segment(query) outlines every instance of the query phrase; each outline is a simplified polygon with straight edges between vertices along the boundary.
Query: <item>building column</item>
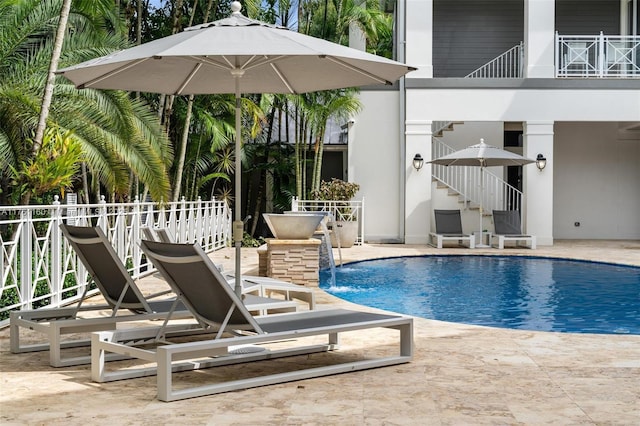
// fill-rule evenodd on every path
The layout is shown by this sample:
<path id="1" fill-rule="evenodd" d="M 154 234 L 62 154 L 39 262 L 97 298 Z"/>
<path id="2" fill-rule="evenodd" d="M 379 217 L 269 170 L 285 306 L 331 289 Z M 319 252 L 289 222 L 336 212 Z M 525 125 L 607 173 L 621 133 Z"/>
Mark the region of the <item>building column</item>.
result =
<path id="1" fill-rule="evenodd" d="M 426 163 L 431 159 L 432 122 L 425 120 L 407 120 L 406 125 L 405 164 L 405 189 L 404 240 L 405 244 L 427 244 L 430 230 L 431 200 L 431 165 Z M 424 165 L 420 170 L 416 170 L 413 165 L 413 159 L 416 154 L 420 154 L 424 160 Z"/>
<path id="2" fill-rule="evenodd" d="M 526 121 L 524 125 L 523 155 L 528 158 L 536 159 L 538 154 L 542 154 L 547 159 L 545 168 L 540 171 L 535 164 L 524 166 L 524 197 L 522 209 L 524 233 L 537 236 L 537 245 L 553 245 L 553 188 L 554 152 L 553 148 L 554 142 L 554 121 Z"/>
<path id="3" fill-rule="evenodd" d="M 405 51 L 406 57 L 404 63 L 419 68 L 410 74 L 411 78 L 433 78 L 433 63 L 432 59 L 433 39 L 433 0 L 405 0 L 406 9 L 403 14 L 406 18 L 406 30 Z M 402 20 L 402 16 L 398 19 Z"/>
<path id="4" fill-rule="evenodd" d="M 525 78 L 555 78 L 554 50 L 555 28 L 555 0 L 525 0 L 524 44 L 525 52 Z"/>

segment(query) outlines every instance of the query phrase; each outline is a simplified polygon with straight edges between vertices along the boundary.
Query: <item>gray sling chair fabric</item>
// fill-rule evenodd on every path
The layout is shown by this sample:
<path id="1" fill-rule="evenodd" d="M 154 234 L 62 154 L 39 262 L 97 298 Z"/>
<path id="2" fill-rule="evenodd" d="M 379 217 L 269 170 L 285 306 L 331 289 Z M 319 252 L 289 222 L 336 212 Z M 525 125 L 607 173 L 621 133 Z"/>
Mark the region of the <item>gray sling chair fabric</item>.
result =
<path id="1" fill-rule="evenodd" d="M 90 362 L 90 356 L 68 356 L 63 358 L 62 349 L 86 346 L 90 345 L 90 340 L 62 339 L 63 335 L 115 329 L 117 323 L 135 321 L 164 319 L 173 307 L 173 318 L 194 318 L 183 305 L 174 304 L 176 299 L 152 300 L 171 291 L 168 291 L 145 297 L 138 288 L 120 260 L 102 230 L 97 227 L 81 227 L 62 224 L 61 228 L 62 232 L 98 288 L 106 303 L 97 305 L 83 305 L 88 285 L 75 307 L 15 311 L 10 313 L 10 346 L 13 353 L 50 350 L 50 366 L 59 367 L 82 364 Z M 35 330 L 48 337 L 48 343 L 24 344 L 20 341 L 20 328 Z M 198 324 L 194 323 L 190 325 L 180 326 L 182 330 L 195 328 Z M 108 314 L 97 315 L 100 310 Z M 86 315 L 93 310 L 94 315 Z"/>
<path id="2" fill-rule="evenodd" d="M 536 249 L 536 237 L 534 236 L 522 234 L 520 212 L 516 210 L 493 210 L 493 218 L 495 231 L 492 238 L 497 240 L 499 249 L 504 249 L 504 245 L 505 241 L 515 241 L 517 245 L 518 240 L 519 241 L 529 242 L 529 247 L 532 249 Z"/>
<path id="3" fill-rule="evenodd" d="M 143 240 L 141 247 L 196 318 L 215 334 L 206 340 L 170 343 L 154 348 L 133 348 L 126 343 L 158 332 L 154 328 L 93 333 L 92 338 L 92 380 L 102 382 L 157 374 L 158 398 L 163 401 L 169 401 L 358 370 L 409 362 L 413 355 L 413 320 L 409 317 L 341 309 L 325 309 L 259 317 L 252 316 L 212 262 L 198 245 L 170 244 Z M 328 357 L 330 365 L 318 366 L 323 359 L 311 359 L 307 356 L 295 363 L 287 363 L 286 372 L 279 371 L 279 363 L 264 366 L 252 377 L 237 377 L 253 370 L 249 367 L 243 368 L 242 373 L 221 371 L 210 378 L 213 383 L 203 384 L 201 379 L 196 387 L 186 388 L 185 382 L 175 390 L 173 384 L 173 372 L 236 364 L 268 359 L 330 351 L 337 348 L 339 333 L 373 328 L 384 328 L 397 331 L 399 338 L 399 354 L 380 355 L 387 351 L 376 345 L 364 359 L 354 361 L 352 357 Z M 103 360 L 108 353 L 130 354 L 147 362 L 155 362 L 158 367 L 145 367 L 108 371 Z M 306 336 L 328 336 L 328 342 L 314 345 L 299 340 Z M 233 350 L 245 345 L 264 349 L 258 352 Z M 280 343 L 276 349 L 263 346 L 270 343 Z M 273 374 L 265 373 L 265 368 L 274 368 Z M 302 369 L 291 371 L 291 365 Z"/>
<path id="4" fill-rule="evenodd" d="M 90 340 L 62 339 L 63 335 L 116 329 L 117 323 L 138 321 L 177 319 L 194 318 L 189 311 L 173 297 L 169 296 L 170 290 L 146 296 L 140 290 L 128 272 L 101 228 L 95 227 L 73 226 L 62 224 L 61 229 L 63 234 L 98 288 L 107 304 L 83 306 L 88 285 L 76 306 L 67 308 L 42 309 L 11 312 L 10 317 L 10 346 L 13 353 L 29 352 L 50 350 L 50 366 L 59 367 L 90 363 L 90 355 L 70 356 L 63 357 L 62 349 L 90 345 Z M 284 301 L 251 296 L 246 302 L 251 310 L 275 309 L 279 312 L 296 310 L 295 302 Z M 20 328 L 36 330 L 48 337 L 48 343 L 24 344 L 20 341 Z M 191 324 L 172 325 L 165 328 L 165 333 L 180 334 L 194 334 L 200 326 L 192 320 Z M 97 315 L 97 311 L 107 311 L 106 315 Z M 92 310 L 94 315 L 86 315 Z"/>
<path id="5" fill-rule="evenodd" d="M 315 309 L 315 296 L 313 290 L 302 285 L 267 277 L 246 275 L 242 275 L 242 294 L 252 294 L 263 297 L 270 297 L 276 294 L 280 294 L 286 300 L 298 300 L 308 304 L 309 309 Z M 142 230 L 146 240 L 170 243 L 177 242 L 170 234 L 166 228 L 154 228 L 144 227 Z M 222 272 L 231 286 L 235 285 L 235 275 Z"/>
<path id="6" fill-rule="evenodd" d="M 443 248 L 443 241 L 457 241 L 460 245 L 464 241 L 468 241 L 469 248 L 475 248 L 475 239 L 473 235 L 463 233 L 460 210 L 434 210 L 435 222 L 436 228 L 435 232 L 430 233 L 431 244 L 438 248 Z M 436 241 L 435 245 L 433 242 L 434 238 Z"/>

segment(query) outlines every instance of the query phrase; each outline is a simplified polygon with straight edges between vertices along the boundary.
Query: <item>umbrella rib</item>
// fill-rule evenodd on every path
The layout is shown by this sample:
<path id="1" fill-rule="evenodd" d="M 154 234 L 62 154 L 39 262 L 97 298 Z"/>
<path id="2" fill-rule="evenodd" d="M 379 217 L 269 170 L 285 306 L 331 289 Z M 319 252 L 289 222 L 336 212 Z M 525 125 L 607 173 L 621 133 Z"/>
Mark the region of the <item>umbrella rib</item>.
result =
<path id="1" fill-rule="evenodd" d="M 235 68 L 229 62 L 229 66 L 226 66 L 222 63 L 213 60 L 207 57 L 200 57 L 192 56 L 192 58 L 201 63 L 206 63 L 204 64 L 210 65 L 229 71 L 229 70 Z M 226 62 L 226 57 L 225 60 Z"/>
<path id="2" fill-rule="evenodd" d="M 332 56 L 323 55 L 319 57 L 329 60 L 339 65 L 366 76 L 379 83 L 383 83 L 387 85 L 391 85 L 392 83 L 385 79 L 379 77 L 371 73 L 349 64 L 344 61 Z"/>
<path id="3" fill-rule="evenodd" d="M 80 90 L 84 88 L 89 87 L 106 79 L 109 78 L 138 65 L 146 61 L 151 58 L 143 58 L 136 61 L 127 64 L 115 69 L 115 70 L 106 73 L 94 79 L 88 81 L 77 86 Z"/>
<path id="4" fill-rule="evenodd" d="M 285 85 L 291 94 L 296 93 L 294 89 L 292 87 L 289 82 L 274 63 L 271 63 L 270 65 L 274 71 L 278 76 L 284 85 Z"/>
<path id="5" fill-rule="evenodd" d="M 264 60 L 262 61 L 257 61 L 256 63 L 252 64 L 251 65 L 251 61 L 256 57 L 254 56 L 248 61 L 244 64 L 242 68 L 246 70 L 251 70 L 251 69 L 265 65 L 272 64 L 277 61 L 284 58 L 288 57 L 284 55 L 280 55 L 278 56 L 271 57 L 267 56 L 264 56 Z"/>
<path id="6" fill-rule="evenodd" d="M 200 62 L 196 64 L 196 65 L 192 70 L 187 77 L 180 86 L 176 92 L 177 95 L 180 95 L 184 89 L 190 82 L 202 66 L 202 62 Z"/>

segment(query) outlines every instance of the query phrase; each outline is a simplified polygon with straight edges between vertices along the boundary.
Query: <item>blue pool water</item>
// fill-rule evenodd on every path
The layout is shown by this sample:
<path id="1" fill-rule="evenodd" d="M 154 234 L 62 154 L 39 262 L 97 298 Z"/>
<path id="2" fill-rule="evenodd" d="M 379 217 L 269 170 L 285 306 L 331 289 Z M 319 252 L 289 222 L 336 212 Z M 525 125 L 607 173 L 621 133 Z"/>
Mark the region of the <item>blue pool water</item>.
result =
<path id="1" fill-rule="evenodd" d="M 330 286 L 330 271 L 322 270 L 320 274 L 321 287 L 336 296 L 355 303 L 420 317 L 445 321 L 517 329 L 582 333 L 619 334 L 640 334 L 640 268 L 602 263 L 531 257 L 475 256 L 424 256 L 391 258 L 353 263 L 336 268 L 336 286 Z"/>

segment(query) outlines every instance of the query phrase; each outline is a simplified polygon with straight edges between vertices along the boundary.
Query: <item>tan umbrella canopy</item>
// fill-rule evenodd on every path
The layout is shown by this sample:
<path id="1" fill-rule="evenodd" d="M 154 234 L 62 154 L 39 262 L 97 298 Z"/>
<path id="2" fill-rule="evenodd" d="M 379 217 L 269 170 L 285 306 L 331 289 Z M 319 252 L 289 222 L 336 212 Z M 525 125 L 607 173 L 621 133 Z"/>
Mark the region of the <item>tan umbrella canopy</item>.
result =
<path id="1" fill-rule="evenodd" d="M 485 167 L 504 166 L 520 166 L 536 162 L 535 161 L 519 155 L 485 143 L 484 139 L 480 139 L 480 143 L 446 155 L 428 162 L 433 164 L 449 166 L 471 166 L 480 167 L 481 191 L 483 191 L 483 175 Z M 480 200 L 480 233 L 482 233 L 483 204 L 481 195 Z"/>
<path id="2" fill-rule="evenodd" d="M 240 257 L 243 228 L 241 217 L 241 166 L 239 153 L 241 149 L 240 102 L 241 93 L 299 93 L 376 84 L 390 84 L 415 68 L 381 57 L 295 32 L 282 27 L 250 19 L 242 15 L 240 2 L 234 1 L 231 5 L 232 13 L 229 18 L 188 28 L 182 32 L 57 71 L 70 80 L 79 88 L 114 89 L 171 94 L 175 95 L 233 93 L 236 97 L 236 157 L 234 239 L 236 247 L 236 293 L 240 293 Z"/>

